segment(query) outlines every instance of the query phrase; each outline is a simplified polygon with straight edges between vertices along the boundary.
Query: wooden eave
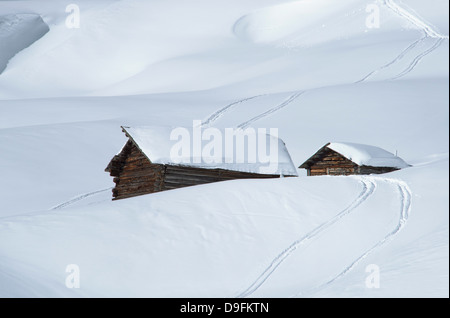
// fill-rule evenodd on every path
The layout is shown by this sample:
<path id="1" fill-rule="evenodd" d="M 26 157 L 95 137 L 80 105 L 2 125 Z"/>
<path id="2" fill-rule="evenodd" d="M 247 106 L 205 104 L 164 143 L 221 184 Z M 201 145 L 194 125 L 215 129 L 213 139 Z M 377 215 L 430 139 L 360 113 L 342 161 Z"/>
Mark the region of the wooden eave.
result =
<path id="1" fill-rule="evenodd" d="M 313 155 L 308 159 L 301 165 L 298 168 L 307 169 L 312 166 L 315 162 L 320 161 L 321 156 L 322 154 L 326 149 L 329 144 L 330 146 L 330 143 L 328 143 L 321 148 Z"/>

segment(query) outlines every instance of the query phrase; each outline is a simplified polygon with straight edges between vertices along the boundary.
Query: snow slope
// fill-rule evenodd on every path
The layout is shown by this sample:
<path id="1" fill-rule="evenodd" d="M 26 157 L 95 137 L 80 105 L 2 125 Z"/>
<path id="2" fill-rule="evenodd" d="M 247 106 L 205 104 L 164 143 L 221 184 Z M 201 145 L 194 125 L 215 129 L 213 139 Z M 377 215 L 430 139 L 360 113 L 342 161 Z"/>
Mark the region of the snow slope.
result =
<path id="1" fill-rule="evenodd" d="M 5 69 L 10 59 L 22 50 L 34 43 L 49 31 L 48 27 L 39 15 L 33 14 L 13 14 L 9 15 L 0 15 L 0 41 L 2 48 L 0 52 L 0 74 Z"/>
<path id="2" fill-rule="evenodd" d="M 440 0 L 424 1 L 309 0 L 291 1 L 266 0 L 122 1 L 80 0 L 80 29 L 68 29 L 65 25 L 67 1 L 0 1 L 0 16 L 31 18 L 23 29 L 0 29 L 16 47 L 0 45 L 0 55 L 5 66 L 0 78 L 0 297 L 336 297 L 448 297 L 448 183 L 448 117 L 448 2 Z M 193 120 L 202 120 L 202 128 L 277 128 L 296 167 L 329 141 L 340 140 L 378 146 L 403 158 L 411 167 L 387 175 L 359 177 L 306 177 L 304 171 L 298 169 L 299 177 L 274 180 L 238 180 L 176 190 L 112 202 L 110 190 L 114 184 L 104 168 L 127 141 L 119 126 L 151 126 L 190 127 Z M 68 264 L 79 265 L 81 289 L 70 289 L 65 285 Z M 380 289 L 366 288 L 367 266 L 373 264 L 380 268 Z M 379 5 L 380 28 L 366 27 L 369 4 Z M 33 25 L 33 33 L 20 33 Z"/>

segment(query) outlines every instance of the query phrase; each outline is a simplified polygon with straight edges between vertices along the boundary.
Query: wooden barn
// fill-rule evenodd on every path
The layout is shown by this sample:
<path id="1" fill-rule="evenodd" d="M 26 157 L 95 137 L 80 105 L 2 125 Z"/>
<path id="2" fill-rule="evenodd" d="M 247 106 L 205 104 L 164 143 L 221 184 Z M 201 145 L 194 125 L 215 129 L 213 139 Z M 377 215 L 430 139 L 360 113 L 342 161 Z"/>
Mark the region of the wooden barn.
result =
<path id="1" fill-rule="evenodd" d="M 201 162 L 193 163 L 194 160 L 185 160 L 181 163 L 175 163 L 171 160 L 170 151 L 174 144 L 170 139 L 170 131 L 153 127 L 122 127 L 123 132 L 127 135 L 128 140 L 119 154 L 115 155 L 108 165 L 105 171 L 114 177 L 113 200 L 121 199 L 168 190 L 197 185 L 228 180 L 239 179 L 279 178 L 281 176 L 297 176 L 297 171 L 291 159 L 283 142 L 277 138 L 277 144 L 279 162 L 275 162 L 277 170 L 269 174 L 261 173 L 261 167 L 268 164 L 266 162 L 240 163 L 209 163 Z"/>
<path id="2" fill-rule="evenodd" d="M 374 146 L 351 143 L 328 143 L 319 150 L 299 167 L 307 170 L 307 176 L 332 175 L 359 175 L 380 174 L 395 171 L 409 166 L 406 162 L 397 156 L 383 149 Z"/>

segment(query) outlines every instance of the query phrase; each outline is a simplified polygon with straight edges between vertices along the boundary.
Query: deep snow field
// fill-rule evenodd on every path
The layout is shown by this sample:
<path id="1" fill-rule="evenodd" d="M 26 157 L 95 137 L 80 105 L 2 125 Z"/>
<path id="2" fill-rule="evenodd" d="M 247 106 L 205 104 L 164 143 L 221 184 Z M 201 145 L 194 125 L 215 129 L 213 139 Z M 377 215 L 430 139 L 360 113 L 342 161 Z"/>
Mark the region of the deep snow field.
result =
<path id="1" fill-rule="evenodd" d="M 0 297 L 449 297 L 449 21 L 447 0 L 224 0 L 76 0 L 0 1 Z M 411 167 L 380 176 L 308 177 L 303 169 L 298 169 L 299 177 L 264 180 L 236 180 L 175 190 L 111 202 L 112 177 L 103 170 L 127 140 L 119 126 L 191 126 L 194 120 L 202 120 L 204 127 L 232 128 L 236 127 L 277 128 L 297 168 L 327 142 L 354 142 L 382 147 L 404 159 Z M 80 11 L 79 28 L 68 28 L 66 21 L 73 12 L 65 12 L 68 4 L 76 4 Z M 67 288 L 66 283 L 70 263 L 79 267 L 79 288 Z M 369 288 L 370 268 L 379 268 L 379 287 Z M 370 24 L 375 13 L 379 13 L 379 25 Z"/>

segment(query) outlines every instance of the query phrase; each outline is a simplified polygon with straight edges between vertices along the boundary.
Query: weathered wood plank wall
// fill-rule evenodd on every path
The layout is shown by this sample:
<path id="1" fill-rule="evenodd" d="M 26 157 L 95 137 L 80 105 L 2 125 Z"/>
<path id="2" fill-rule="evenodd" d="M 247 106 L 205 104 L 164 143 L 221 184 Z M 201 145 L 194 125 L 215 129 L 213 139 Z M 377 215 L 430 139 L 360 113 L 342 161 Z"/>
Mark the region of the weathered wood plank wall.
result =
<path id="1" fill-rule="evenodd" d="M 315 158 L 316 160 L 313 165 L 312 164 L 308 170 L 308 175 L 312 176 L 323 175 L 348 175 L 355 174 L 358 166 L 354 163 L 346 158 L 330 149 L 329 149 L 319 157 Z"/>
<path id="2" fill-rule="evenodd" d="M 111 174 L 116 185 L 112 192 L 115 200 L 167 190 L 215 182 L 238 179 L 254 179 L 279 178 L 279 175 L 268 175 L 225 170 L 221 169 L 209 169 L 171 165 L 153 164 L 130 139 L 120 153 L 113 158 L 108 166 L 105 170 Z"/>

